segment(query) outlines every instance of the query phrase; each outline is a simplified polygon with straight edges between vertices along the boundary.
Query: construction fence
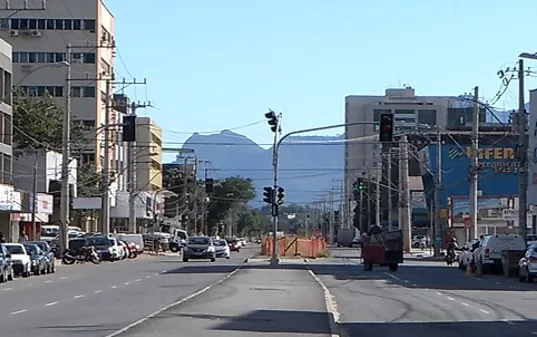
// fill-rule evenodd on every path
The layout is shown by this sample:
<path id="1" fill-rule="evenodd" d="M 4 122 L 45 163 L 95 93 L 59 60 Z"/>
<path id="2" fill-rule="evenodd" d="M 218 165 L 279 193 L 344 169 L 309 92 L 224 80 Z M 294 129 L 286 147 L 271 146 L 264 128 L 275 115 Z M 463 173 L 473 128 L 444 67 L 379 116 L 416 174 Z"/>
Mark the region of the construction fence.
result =
<path id="1" fill-rule="evenodd" d="M 277 247 L 278 255 L 282 257 L 287 257 L 300 256 L 306 258 L 310 258 L 325 257 L 327 254 L 327 244 L 323 237 L 316 237 L 308 239 L 292 235 L 279 237 L 277 240 Z M 262 241 L 260 255 L 267 256 L 271 254 L 273 241 L 271 237 L 265 237 Z"/>

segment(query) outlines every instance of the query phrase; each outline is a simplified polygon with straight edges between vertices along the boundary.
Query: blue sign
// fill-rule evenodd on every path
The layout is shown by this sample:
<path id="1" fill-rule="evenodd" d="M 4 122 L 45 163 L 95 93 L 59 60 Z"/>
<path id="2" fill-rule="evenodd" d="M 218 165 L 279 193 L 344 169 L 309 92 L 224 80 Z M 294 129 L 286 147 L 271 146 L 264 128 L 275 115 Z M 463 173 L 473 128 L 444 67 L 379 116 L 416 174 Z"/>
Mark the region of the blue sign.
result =
<path id="1" fill-rule="evenodd" d="M 435 238 L 435 242 L 438 244 L 440 244 L 442 240 L 440 236 L 436 236 Z"/>

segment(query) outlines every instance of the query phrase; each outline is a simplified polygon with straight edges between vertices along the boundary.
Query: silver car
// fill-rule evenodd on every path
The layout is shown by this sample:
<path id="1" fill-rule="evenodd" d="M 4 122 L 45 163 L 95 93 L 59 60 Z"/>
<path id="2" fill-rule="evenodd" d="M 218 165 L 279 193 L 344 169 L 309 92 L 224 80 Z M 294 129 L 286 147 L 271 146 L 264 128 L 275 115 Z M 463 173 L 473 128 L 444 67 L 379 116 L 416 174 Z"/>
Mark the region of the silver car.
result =
<path id="1" fill-rule="evenodd" d="M 519 282 L 532 282 L 535 277 L 537 277 L 537 245 L 532 245 L 528 247 L 528 248 L 525 254 L 519 261 Z"/>
<path id="2" fill-rule="evenodd" d="M 187 262 L 192 259 L 202 259 L 209 260 L 212 262 L 216 262 L 216 251 L 213 242 L 212 238 L 205 236 L 197 236 L 193 237 L 189 237 L 186 242 L 186 245 L 183 251 L 183 262 Z"/>

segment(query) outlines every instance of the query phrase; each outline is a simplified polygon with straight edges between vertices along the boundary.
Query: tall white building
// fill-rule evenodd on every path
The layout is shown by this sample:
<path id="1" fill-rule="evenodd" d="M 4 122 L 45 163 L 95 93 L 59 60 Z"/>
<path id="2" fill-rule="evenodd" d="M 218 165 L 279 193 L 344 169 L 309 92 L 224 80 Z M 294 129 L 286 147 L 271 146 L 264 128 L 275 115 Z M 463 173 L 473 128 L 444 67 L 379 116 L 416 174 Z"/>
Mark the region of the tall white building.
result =
<path id="1" fill-rule="evenodd" d="M 14 86 L 19 86 L 34 95 L 41 96 L 47 92 L 55 98 L 59 106 L 66 107 L 66 79 L 67 75 L 65 61 L 71 63 L 71 106 L 73 117 L 77 122 L 96 129 L 93 141 L 89 143 L 81 159 L 81 163 L 94 162 L 98 167 L 102 167 L 104 157 L 103 138 L 104 132 L 102 128 L 106 103 L 106 78 L 114 75 L 114 18 L 102 0 L 46 0 L 46 9 L 42 10 L 42 0 L 0 0 L 0 24 L 0 37 L 6 40 L 12 47 Z M 117 146 L 111 146 L 110 167 L 116 167 L 115 162 L 119 152 Z M 112 123 L 118 119 L 117 111 L 110 109 Z M 72 45 L 71 55 L 66 55 L 68 43 Z M 114 143 L 116 133 L 110 130 L 111 138 Z M 27 10 L 23 10 L 27 2 Z"/>

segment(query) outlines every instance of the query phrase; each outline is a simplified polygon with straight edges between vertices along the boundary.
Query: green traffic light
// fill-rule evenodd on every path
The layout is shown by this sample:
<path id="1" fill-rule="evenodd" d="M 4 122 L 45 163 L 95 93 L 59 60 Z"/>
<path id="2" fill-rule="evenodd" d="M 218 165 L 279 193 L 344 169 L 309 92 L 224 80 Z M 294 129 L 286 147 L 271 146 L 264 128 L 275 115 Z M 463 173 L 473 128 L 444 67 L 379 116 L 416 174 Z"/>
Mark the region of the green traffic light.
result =
<path id="1" fill-rule="evenodd" d="M 364 188 L 364 187 L 363 183 L 360 183 L 358 187 L 359 190 L 363 190 Z"/>

